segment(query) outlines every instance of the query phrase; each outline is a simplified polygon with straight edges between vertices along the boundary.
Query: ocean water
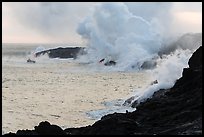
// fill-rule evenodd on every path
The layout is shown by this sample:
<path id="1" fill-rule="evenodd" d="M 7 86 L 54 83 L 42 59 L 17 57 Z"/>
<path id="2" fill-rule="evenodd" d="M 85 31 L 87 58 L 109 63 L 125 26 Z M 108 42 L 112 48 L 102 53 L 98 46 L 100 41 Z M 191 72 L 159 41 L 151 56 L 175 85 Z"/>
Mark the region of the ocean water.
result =
<path id="1" fill-rule="evenodd" d="M 32 57 L 32 53 L 39 47 L 50 48 L 61 46 L 61 45 L 48 44 L 44 45 L 36 44 L 3 44 L 2 49 L 2 133 L 15 132 L 20 129 L 32 129 L 42 121 L 46 120 L 53 124 L 57 124 L 63 128 L 87 126 L 92 124 L 106 114 L 116 112 L 125 113 L 126 110 L 131 111 L 136 110 L 128 106 L 124 106 L 123 103 L 130 97 L 136 93 L 135 89 L 143 91 L 143 89 L 147 88 L 153 80 L 151 76 L 145 71 L 120 71 L 112 67 L 114 66 L 109 66 L 81 63 L 80 61 L 72 59 L 61 59 L 57 58 L 51 59 L 46 55 L 33 59 L 37 62 L 35 64 L 25 62 L 30 57 Z M 62 47 L 69 46 L 71 45 L 62 45 Z"/>
<path id="2" fill-rule="evenodd" d="M 182 76 L 183 68 L 188 67 L 188 61 L 194 51 L 200 46 L 202 46 L 202 31 L 199 32 L 190 30 L 195 24 L 181 32 L 180 26 L 173 22 L 177 19 L 173 17 L 176 13 L 172 8 L 172 3 L 148 3 L 148 7 L 145 3 L 102 3 L 94 7 L 91 13 L 86 16 L 78 25 L 76 31 L 83 39 L 87 48 L 87 54 L 80 56 L 77 60 L 69 59 L 50 59 L 47 55 L 36 58 L 33 56 L 33 52 L 49 48 L 74 46 L 69 44 L 3 44 L 2 49 L 2 121 L 2 125 L 3 133 L 10 132 L 15 132 L 19 129 L 31 129 L 40 122 L 46 120 L 53 124 L 61 125 L 61 128 L 86 126 L 93 123 L 107 113 L 133 111 L 130 106 L 135 101 L 141 102 L 152 96 L 155 91 L 172 87 L 178 78 Z M 106 66 L 102 63 L 98 63 L 102 59 L 117 62 L 115 66 Z M 33 59 L 37 62 L 33 64 L 25 61 L 29 58 Z M 130 103 L 123 104 L 127 99 Z M 45 28 L 39 28 L 41 32 Z M 146 65 L 146 69 L 141 67 Z M 162 10 L 166 12 L 159 12 Z"/>

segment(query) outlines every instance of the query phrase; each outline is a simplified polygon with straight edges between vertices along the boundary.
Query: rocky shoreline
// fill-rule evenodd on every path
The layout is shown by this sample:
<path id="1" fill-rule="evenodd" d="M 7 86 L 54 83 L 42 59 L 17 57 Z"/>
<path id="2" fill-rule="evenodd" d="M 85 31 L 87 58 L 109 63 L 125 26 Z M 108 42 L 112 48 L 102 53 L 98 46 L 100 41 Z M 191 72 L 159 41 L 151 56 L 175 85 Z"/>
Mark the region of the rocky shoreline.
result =
<path id="1" fill-rule="evenodd" d="M 34 127 L 34 130 L 19 130 L 15 133 L 9 133 L 5 135 L 202 135 L 202 45 L 194 52 L 188 63 L 190 68 L 184 68 L 182 76 L 175 84 L 172 88 L 155 92 L 153 96 L 140 104 L 136 106 L 137 110 L 133 112 L 119 113 L 115 113 L 104 116 L 98 121 L 91 125 L 85 127 L 75 128 L 68 128 L 64 130 L 56 125 L 52 125 L 46 121 L 42 122 L 37 126 Z"/>

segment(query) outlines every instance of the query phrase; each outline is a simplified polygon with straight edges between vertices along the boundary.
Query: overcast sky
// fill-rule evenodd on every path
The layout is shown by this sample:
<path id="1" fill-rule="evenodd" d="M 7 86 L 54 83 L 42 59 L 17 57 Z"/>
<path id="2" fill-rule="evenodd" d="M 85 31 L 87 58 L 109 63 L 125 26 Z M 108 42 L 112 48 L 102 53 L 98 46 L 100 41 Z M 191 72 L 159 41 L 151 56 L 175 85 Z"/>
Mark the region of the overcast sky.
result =
<path id="1" fill-rule="evenodd" d="M 92 2 L 80 3 L 68 2 L 64 3 L 60 2 L 39 3 L 35 2 L 34 3 L 30 2 L 13 2 L 9 3 L 4 1 L 2 4 L 2 39 L 3 43 L 77 43 L 83 43 L 80 35 L 76 33 L 77 26 L 85 17 L 93 12 L 95 6 L 103 3 L 96 3 Z M 171 10 L 174 11 L 174 20 L 181 25 L 180 29 L 187 30 L 193 32 L 202 32 L 202 3 L 200 2 L 194 3 L 174 3 Z M 130 5 L 129 8 L 131 7 L 131 3 L 127 3 Z"/>

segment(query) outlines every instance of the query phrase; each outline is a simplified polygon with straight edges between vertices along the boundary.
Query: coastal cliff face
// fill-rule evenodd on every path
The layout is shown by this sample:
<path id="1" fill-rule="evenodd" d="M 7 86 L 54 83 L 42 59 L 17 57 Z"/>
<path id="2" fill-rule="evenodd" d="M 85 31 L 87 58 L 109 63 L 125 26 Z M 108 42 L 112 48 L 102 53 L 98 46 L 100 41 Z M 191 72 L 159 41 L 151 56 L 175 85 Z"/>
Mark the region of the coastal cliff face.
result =
<path id="1" fill-rule="evenodd" d="M 137 106 L 137 110 L 133 112 L 108 114 L 109 115 L 103 116 L 100 120 L 96 122 L 91 126 L 84 127 L 78 128 L 69 128 L 62 130 L 58 125 L 51 125 L 48 121 L 42 122 L 37 126 L 36 125 L 34 130 L 18 130 L 16 135 L 28 135 L 35 134 L 39 135 L 50 134 L 54 134 L 61 135 L 59 134 L 70 135 L 106 135 L 118 135 L 122 134 L 131 135 L 201 135 L 202 133 L 202 46 L 196 50 L 188 62 L 190 68 L 184 68 L 182 76 L 175 84 L 172 88 L 165 90 L 160 90 L 154 93 L 152 97 L 143 102 Z M 13 132 L 8 134 L 14 134 Z"/>

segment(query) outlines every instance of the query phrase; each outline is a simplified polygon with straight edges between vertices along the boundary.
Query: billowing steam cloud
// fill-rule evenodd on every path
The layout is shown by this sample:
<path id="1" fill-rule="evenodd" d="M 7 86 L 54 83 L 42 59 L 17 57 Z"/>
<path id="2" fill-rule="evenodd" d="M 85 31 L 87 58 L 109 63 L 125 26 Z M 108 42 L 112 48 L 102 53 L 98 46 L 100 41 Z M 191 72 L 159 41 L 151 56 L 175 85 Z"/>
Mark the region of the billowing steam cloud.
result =
<path id="1" fill-rule="evenodd" d="M 144 60 L 151 58 L 160 50 L 162 43 L 162 39 L 158 31 L 154 29 L 154 23 L 150 22 L 154 20 L 148 21 L 141 16 L 137 16 L 131 13 L 128 8 L 124 3 L 105 3 L 105 4 L 98 6 L 95 10 L 92 16 L 87 17 L 79 26 L 77 32 L 84 38 L 88 40 L 89 50 L 88 49 L 89 55 L 89 60 L 96 62 L 102 58 L 108 57 L 112 60 L 118 61 L 118 66 L 123 67 L 128 67 L 134 62 L 138 63 L 139 67 Z"/>
<path id="2" fill-rule="evenodd" d="M 181 37 L 178 34 L 172 33 L 171 29 L 178 29 L 178 26 L 172 26 L 172 15 L 171 4 L 167 3 L 120 3 L 106 3 L 96 7 L 93 14 L 87 17 L 84 21 L 79 24 L 77 31 L 87 42 L 88 47 L 87 50 L 87 55 L 81 57 L 79 60 L 88 62 L 97 65 L 100 59 L 112 60 L 118 63 L 111 69 L 123 71 L 130 70 L 140 70 L 145 62 L 151 62 L 148 64 L 154 64 L 155 68 L 150 71 L 146 71 L 158 82 L 150 86 L 146 89 L 139 91 L 136 90 L 135 95 L 133 100 L 141 101 L 151 96 L 156 91 L 160 89 L 170 88 L 181 75 L 183 67 L 188 67 L 187 63 L 193 51 L 202 45 L 202 33 L 194 34 L 186 34 Z"/>
<path id="3" fill-rule="evenodd" d="M 117 67 L 123 70 L 129 69 L 131 67 L 140 68 L 145 61 L 150 60 L 155 57 L 159 54 L 164 53 L 169 53 L 175 50 L 179 45 L 169 43 L 172 42 L 172 38 L 177 34 L 172 35 L 171 31 L 173 27 L 177 30 L 177 26 L 173 26 L 171 22 L 172 18 L 171 3 L 104 3 L 96 7 L 93 14 L 87 17 L 84 21 L 79 24 L 77 31 L 82 37 L 87 40 L 88 50 L 88 54 L 82 58 L 87 61 L 96 63 L 100 60 L 104 58 L 108 60 L 113 60 L 117 62 Z M 179 46 L 185 49 L 190 47 L 186 47 Z"/>

